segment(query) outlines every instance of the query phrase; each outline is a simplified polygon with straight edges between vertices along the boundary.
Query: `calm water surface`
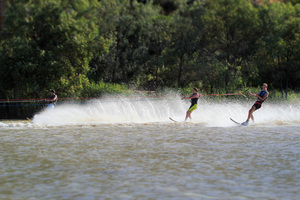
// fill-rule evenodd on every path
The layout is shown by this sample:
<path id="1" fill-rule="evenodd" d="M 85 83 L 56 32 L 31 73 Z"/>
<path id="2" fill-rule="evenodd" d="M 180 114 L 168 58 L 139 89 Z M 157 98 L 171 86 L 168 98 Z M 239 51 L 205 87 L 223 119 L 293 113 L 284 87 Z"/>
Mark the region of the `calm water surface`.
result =
<path id="1" fill-rule="evenodd" d="M 0 135 L 0 185 L 1 199 L 164 199 L 296 199 L 300 199 L 300 162 L 299 158 L 300 146 L 300 125 L 295 125 L 232 127 L 206 127 L 201 124 L 193 123 L 184 124 L 180 123 L 100 124 L 91 124 L 56 126 L 41 126 L 22 121 L 2 121 Z"/>

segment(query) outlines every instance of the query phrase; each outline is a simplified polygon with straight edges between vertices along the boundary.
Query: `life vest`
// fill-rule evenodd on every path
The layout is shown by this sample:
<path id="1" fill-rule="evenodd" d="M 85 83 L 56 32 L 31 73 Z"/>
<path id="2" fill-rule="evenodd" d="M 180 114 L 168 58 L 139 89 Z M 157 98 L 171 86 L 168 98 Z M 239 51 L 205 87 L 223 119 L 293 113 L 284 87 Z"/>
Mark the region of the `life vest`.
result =
<path id="1" fill-rule="evenodd" d="M 191 102 L 192 105 L 197 104 L 198 98 L 193 98 L 192 97 Z M 194 95 L 190 95 L 193 96 L 199 94 L 197 93 L 192 94 Z"/>
<path id="2" fill-rule="evenodd" d="M 57 97 L 55 100 L 51 102 L 51 103 L 55 105 L 57 101 Z M 55 98 L 55 95 L 56 94 L 52 95 L 48 98 L 53 99 Z"/>
<path id="3" fill-rule="evenodd" d="M 264 98 L 264 95 L 269 92 L 262 90 L 259 94 L 259 96 L 257 99 L 257 102 L 263 103 L 267 98 L 266 98 L 263 100 L 262 101 L 259 97 L 263 98 Z"/>

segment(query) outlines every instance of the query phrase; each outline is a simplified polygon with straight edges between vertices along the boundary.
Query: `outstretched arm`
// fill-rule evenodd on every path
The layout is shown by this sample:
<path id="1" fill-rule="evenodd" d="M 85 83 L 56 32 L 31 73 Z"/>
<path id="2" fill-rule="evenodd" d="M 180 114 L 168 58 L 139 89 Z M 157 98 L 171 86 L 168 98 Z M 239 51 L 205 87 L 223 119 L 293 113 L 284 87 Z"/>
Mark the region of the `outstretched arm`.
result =
<path id="1" fill-rule="evenodd" d="M 52 102 L 56 100 L 57 100 L 57 96 L 56 94 L 54 98 L 50 98 L 44 100 L 46 101 Z"/>
<path id="2" fill-rule="evenodd" d="M 250 96 L 257 97 L 255 96 L 259 94 L 254 94 L 249 91 L 248 95 Z"/>
<path id="3" fill-rule="evenodd" d="M 269 93 L 267 91 L 266 94 L 262 97 L 260 97 L 258 93 L 254 94 L 250 92 L 249 91 L 249 95 L 254 97 L 258 97 L 259 99 L 263 101 L 268 97 Z"/>
<path id="4" fill-rule="evenodd" d="M 256 94 L 259 99 L 263 101 L 268 97 L 269 93 L 267 92 L 266 92 L 263 97 L 261 97 L 257 94 Z"/>
<path id="5" fill-rule="evenodd" d="M 183 97 L 182 100 L 187 99 L 199 98 L 200 95 L 198 94 L 194 94 L 196 95 L 192 95 L 188 97 Z"/>

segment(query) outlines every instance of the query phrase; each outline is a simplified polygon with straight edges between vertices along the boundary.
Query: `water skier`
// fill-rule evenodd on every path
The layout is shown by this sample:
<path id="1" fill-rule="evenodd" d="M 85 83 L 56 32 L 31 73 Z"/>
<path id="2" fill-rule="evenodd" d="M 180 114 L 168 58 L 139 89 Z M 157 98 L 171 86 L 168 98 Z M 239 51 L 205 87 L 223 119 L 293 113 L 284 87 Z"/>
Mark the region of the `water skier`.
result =
<path id="1" fill-rule="evenodd" d="M 254 94 L 253 95 L 250 91 L 249 94 L 250 96 L 257 97 L 257 101 L 254 104 L 249 111 L 247 120 L 246 121 L 241 124 L 243 125 L 248 125 L 250 118 L 251 118 L 254 123 L 254 121 L 253 112 L 261 108 L 263 102 L 268 98 L 269 94 L 267 90 L 267 86 L 268 87 L 266 83 L 263 83 L 262 87 L 262 91 L 260 93 Z"/>
<path id="2" fill-rule="evenodd" d="M 53 109 L 56 104 L 57 100 L 57 95 L 55 94 L 55 90 L 50 90 L 50 97 L 47 99 L 44 100 L 50 102 L 50 104 L 45 108 L 48 109 Z"/>
<path id="3" fill-rule="evenodd" d="M 182 100 L 187 99 L 191 99 L 191 105 L 186 113 L 186 115 L 185 122 L 188 118 L 191 119 L 191 114 L 197 107 L 197 102 L 199 98 L 200 95 L 198 94 L 198 90 L 197 88 L 193 88 L 193 94 L 191 96 L 187 97 L 183 97 Z"/>

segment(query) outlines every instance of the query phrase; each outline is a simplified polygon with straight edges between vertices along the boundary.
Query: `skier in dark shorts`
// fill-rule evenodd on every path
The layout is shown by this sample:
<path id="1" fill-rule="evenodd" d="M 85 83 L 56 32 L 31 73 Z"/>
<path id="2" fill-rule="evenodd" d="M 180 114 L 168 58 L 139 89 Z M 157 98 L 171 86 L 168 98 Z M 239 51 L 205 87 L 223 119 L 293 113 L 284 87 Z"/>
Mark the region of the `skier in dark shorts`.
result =
<path id="1" fill-rule="evenodd" d="M 256 97 L 257 97 L 257 101 L 254 104 L 249 111 L 248 116 L 246 121 L 241 124 L 243 125 L 248 125 L 250 118 L 251 118 L 254 123 L 254 121 L 253 112 L 261 108 L 263 102 L 268 98 L 269 94 L 267 90 L 267 86 L 268 87 L 266 83 L 263 83 L 262 87 L 262 91 L 261 92 L 256 94 L 251 94 L 253 93 L 249 92 L 249 95 Z"/>
<path id="2" fill-rule="evenodd" d="M 197 88 L 193 88 L 193 94 L 191 96 L 182 98 L 182 100 L 185 99 L 191 99 L 191 105 L 186 113 L 186 115 L 185 122 L 188 118 L 191 119 L 191 114 L 197 107 L 197 102 L 200 95 L 198 94 L 198 90 Z"/>
<path id="3" fill-rule="evenodd" d="M 45 108 L 48 109 L 53 109 L 56 104 L 57 100 L 57 95 L 55 94 L 55 90 L 50 90 L 51 95 L 49 95 L 51 96 L 47 99 L 44 100 L 50 102 L 50 104 Z"/>

